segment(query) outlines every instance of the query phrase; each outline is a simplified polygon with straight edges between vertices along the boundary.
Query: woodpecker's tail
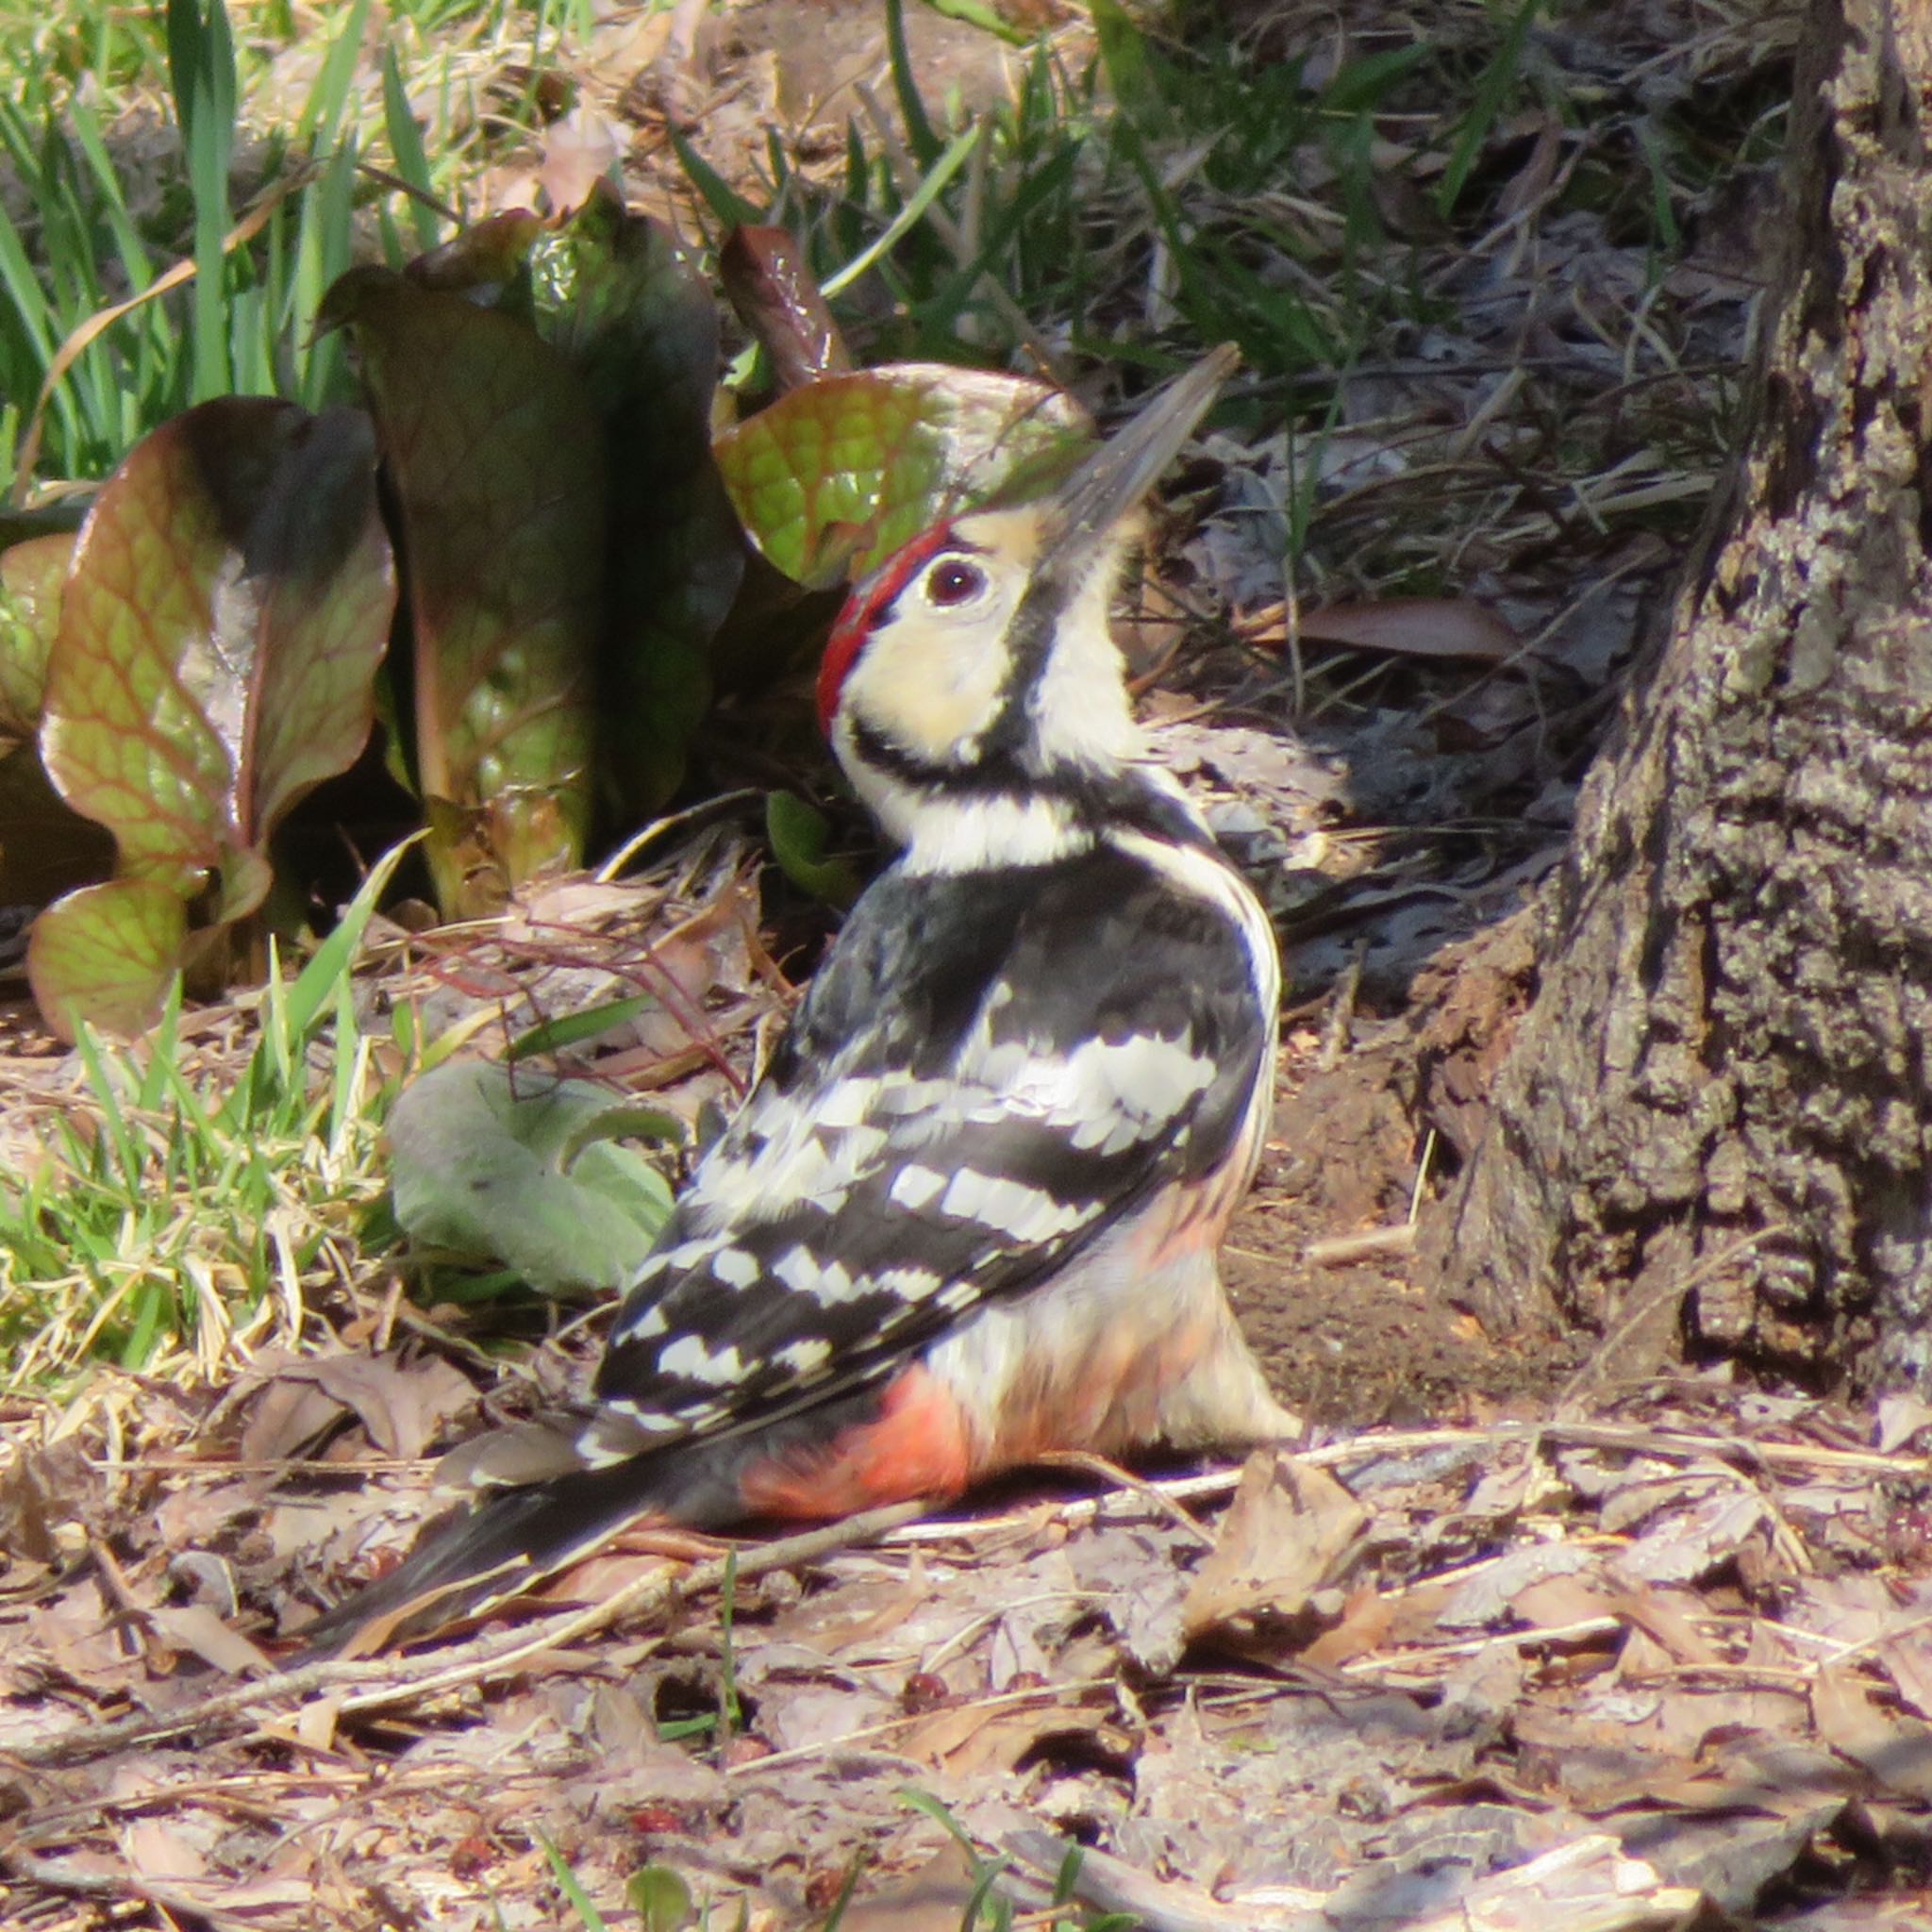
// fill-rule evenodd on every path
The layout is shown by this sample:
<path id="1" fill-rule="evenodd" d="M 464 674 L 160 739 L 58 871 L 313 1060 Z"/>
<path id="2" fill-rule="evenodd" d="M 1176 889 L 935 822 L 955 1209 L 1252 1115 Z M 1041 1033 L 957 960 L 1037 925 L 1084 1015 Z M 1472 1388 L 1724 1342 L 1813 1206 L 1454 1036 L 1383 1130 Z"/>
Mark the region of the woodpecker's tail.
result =
<path id="1" fill-rule="evenodd" d="M 491 1491 L 425 1525 L 412 1552 L 399 1567 L 336 1606 L 298 1633 L 306 1641 L 304 1659 L 335 1654 L 358 1633 L 370 1630 L 373 1648 L 387 1647 L 506 1600 L 589 1553 L 614 1531 L 638 1519 L 670 1520 L 673 1514 L 643 1465 L 653 1457 L 598 1469 L 574 1471 L 539 1483 Z"/>
<path id="2" fill-rule="evenodd" d="M 592 1552 L 608 1535 L 635 1522 L 715 1530 L 758 1515 L 817 1521 L 914 1496 L 957 1494 L 968 1477 L 963 1459 L 938 1453 L 960 1434 L 958 1416 L 937 1408 L 929 1377 L 916 1366 L 881 1387 L 860 1386 L 772 1423 L 713 1440 L 672 1441 L 601 1467 L 570 1469 L 537 1482 L 479 1491 L 477 1499 L 428 1524 L 402 1566 L 330 1609 L 302 1631 L 307 1657 L 332 1655 L 366 1629 L 372 1650 L 425 1634 L 456 1619 L 492 1607 Z"/>

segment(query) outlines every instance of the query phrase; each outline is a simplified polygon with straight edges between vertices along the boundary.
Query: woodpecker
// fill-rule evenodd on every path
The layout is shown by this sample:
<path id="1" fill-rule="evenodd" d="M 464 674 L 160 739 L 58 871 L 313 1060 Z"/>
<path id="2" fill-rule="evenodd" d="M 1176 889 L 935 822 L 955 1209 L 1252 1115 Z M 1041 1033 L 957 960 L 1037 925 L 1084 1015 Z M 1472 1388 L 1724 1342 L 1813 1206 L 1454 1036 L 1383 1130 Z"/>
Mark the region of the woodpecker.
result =
<path id="1" fill-rule="evenodd" d="M 752 1095 L 701 1164 L 623 1300 L 563 1474 L 503 1490 L 427 1533 L 404 1566 L 309 1626 L 321 1649 L 380 1619 L 385 1635 L 406 1634 L 505 1597 L 633 1521 L 711 1528 L 757 1518 L 827 1520 L 893 1500 L 951 1500 L 980 1479 L 1050 1451 L 1225 1447 L 1276 1438 L 1299 1427 L 1270 1393 L 1220 1287 L 1216 1249 L 1253 1172 L 1270 1109 L 1280 974 L 1271 923 L 1174 779 L 1144 757 L 1108 618 L 1142 497 L 1200 419 L 1237 358 L 1225 347 L 1174 382 L 1044 502 L 942 520 L 856 588 L 830 637 L 816 691 L 837 759 L 898 855 L 855 905 Z"/>

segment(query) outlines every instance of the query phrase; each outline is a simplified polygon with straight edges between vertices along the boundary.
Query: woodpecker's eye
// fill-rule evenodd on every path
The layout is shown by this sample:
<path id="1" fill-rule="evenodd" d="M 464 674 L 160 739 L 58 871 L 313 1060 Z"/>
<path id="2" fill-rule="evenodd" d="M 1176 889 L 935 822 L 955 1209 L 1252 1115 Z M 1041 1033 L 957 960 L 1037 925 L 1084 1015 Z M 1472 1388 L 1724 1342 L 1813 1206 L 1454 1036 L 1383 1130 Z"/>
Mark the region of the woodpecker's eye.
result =
<path id="1" fill-rule="evenodd" d="M 927 598 L 933 605 L 944 608 L 961 605 L 978 596 L 986 586 L 986 575 L 978 565 L 958 557 L 946 557 L 939 560 L 928 572 L 924 586 Z"/>

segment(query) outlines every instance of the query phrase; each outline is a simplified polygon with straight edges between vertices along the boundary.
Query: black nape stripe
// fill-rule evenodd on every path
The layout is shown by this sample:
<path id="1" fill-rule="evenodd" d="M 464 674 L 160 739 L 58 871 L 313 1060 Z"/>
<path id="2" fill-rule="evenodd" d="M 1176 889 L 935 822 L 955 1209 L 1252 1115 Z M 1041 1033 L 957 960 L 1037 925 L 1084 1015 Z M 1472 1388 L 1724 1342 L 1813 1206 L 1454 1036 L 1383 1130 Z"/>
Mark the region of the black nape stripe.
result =
<path id="1" fill-rule="evenodd" d="M 1215 852 L 1220 848 L 1181 804 L 1132 768 L 1109 772 L 1074 765 L 1056 766 L 1040 773 L 1026 768 L 1011 749 L 992 748 L 969 765 L 934 764 L 911 755 L 862 719 L 851 725 L 855 750 L 865 763 L 905 785 L 964 803 L 1007 796 L 1018 804 L 1041 797 L 1065 806 L 1078 829 L 1095 832 L 1110 828 L 1142 831 L 1170 842 Z"/>

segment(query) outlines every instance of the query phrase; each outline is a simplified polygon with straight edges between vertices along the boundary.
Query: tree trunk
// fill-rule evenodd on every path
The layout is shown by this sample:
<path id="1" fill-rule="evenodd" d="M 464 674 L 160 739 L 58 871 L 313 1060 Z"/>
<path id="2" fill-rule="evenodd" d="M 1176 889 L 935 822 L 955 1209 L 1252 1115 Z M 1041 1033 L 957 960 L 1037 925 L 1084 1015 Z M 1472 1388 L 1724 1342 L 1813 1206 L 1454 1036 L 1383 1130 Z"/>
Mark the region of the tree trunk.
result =
<path id="1" fill-rule="evenodd" d="M 1549 908 L 1541 985 L 1498 1081 L 1489 1125 L 1427 1246 L 1439 1285 L 1497 1330 L 1534 1321 L 1582 1321 L 1602 1334 L 1607 1370 L 1641 1373 L 1676 1346 L 1738 1354 L 1858 1389 L 1932 1385 L 1932 558 L 1928 435 L 1932 415 L 1932 8 L 1923 0 L 1816 0 L 1800 67 L 1788 181 L 1790 253 L 1765 335 L 1763 392 L 1732 489 L 1680 593 L 1653 678 L 1634 692 L 1617 739 L 1586 787 L 1574 841 Z"/>

